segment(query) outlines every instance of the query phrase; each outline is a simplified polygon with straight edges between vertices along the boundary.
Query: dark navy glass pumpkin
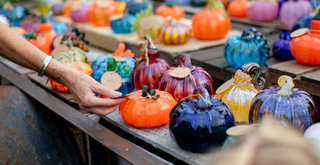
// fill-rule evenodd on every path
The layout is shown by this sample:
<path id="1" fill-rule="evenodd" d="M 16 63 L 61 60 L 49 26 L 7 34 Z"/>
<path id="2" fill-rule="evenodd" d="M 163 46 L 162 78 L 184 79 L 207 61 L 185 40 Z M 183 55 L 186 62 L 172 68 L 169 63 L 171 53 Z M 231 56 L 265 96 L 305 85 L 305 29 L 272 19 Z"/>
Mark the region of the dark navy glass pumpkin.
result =
<path id="1" fill-rule="evenodd" d="M 269 55 L 270 48 L 269 47 L 267 41 L 260 32 L 259 32 L 254 28 L 248 28 L 243 31 L 242 36 L 238 36 L 230 37 L 227 42 L 224 49 L 224 55 L 226 60 L 229 65 L 237 69 L 238 69 L 243 65 L 251 62 L 259 64 L 261 66 L 263 66 Z"/>
<path id="2" fill-rule="evenodd" d="M 128 14 L 123 17 L 118 19 L 112 19 L 111 22 L 111 29 L 112 29 L 114 33 L 124 34 L 131 33 L 135 31 L 132 25 L 135 21 L 136 18 L 135 15 L 131 14 Z"/>
<path id="3" fill-rule="evenodd" d="M 20 22 L 24 19 L 25 15 L 25 11 L 23 7 L 19 6 L 13 7 L 13 6 L 11 7 L 10 5 L 13 5 L 8 3 L 8 8 L 7 10 L 4 5 L 4 8 L 0 10 L 0 14 L 5 15 L 9 20 L 13 26 L 20 26 Z"/>
<path id="4" fill-rule="evenodd" d="M 100 69 L 105 69 L 108 65 L 108 59 L 111 58 L 112 58 L 113 54 L 109 53 L 111 54 L 101 55 L 94 60 L 91 65 L 91 66 L 93 70 L 94 71 Z M 125 64 L 126 65 L 133 69 L 135 65 L 135 59 L 130 57 L 124 56 L 122 57 L 126 58 L 126 61 L 122 62 L 121 63 L 122 68 Z"/>
<path id="5" fill-rule="evenodd" d="M 187 98 L 183 101 L 177 104 L 172 110 L 170 114 L 170 119 L 169 128 L 170 134 L 173 140 L 183 149 L 194 152 L 205 152 L 216 146 L 221 146 L 227 137 L 226 130 L 231 127 L 235 125 L 234 119 L 228 106 L 224 103 L 216 99 L 210 100 L 209 95 L 206 89 L 202 87 L 199 87 L 194 90 L 193 95 L 195 99 L 191 100 L 192 99 Z M 194 95 L 202 95 L 200 97 Z"/>
<path id="6" fill-rule="evenodd" d="M 145 1 L 137 2 L 139 1 L 130 1 L 132 2 L 128 2 L 126 7 L 126 11 L 127 10 L 129 14 L 135 14 L 143 10 L 146 10 L 150 4 L 149 2 Z"/>
<path id="7" fill-rule="evenodd" d="M 310 25 L 313 18 L 313 17 L 308 14 L 306 14 L 302 16 L 298 18 L 298 19 L 295 24 L 293 28 L 293 31 L 299 29 L 303 28 L 307 28 L 310 29 Z"/>
<path id="8" fill-rule="evenodd" d="M 286 61 L 294 59 L 294 58 L 291 53 L 290 48 L 290 42 L 292 38 L 290 36 L 290 32 L 283 32 L 279 34 L 279 39 L 275 41 L 273 48 L 273 53 L 275 57 L 279 60 L 284 61 Z"/>
<path id="9" fill-rule="evenodd" d="M 116 62 L 113 58 L 109 58 L 109 63 L 108 67 L 104 69 L 102 68 L 99 69 L 94 71 L 91 75 L 91 77 L 95 79 L 97 82 L 101 83 L 101 78 L 104 73 L 106 73 L 106 71 L 114 71 L 119 74 L 122 80 L 122 83 L 120 88 L 116 90 L 122 93 L 122 96 L 125 96 L 130 93 L 133 92 L 134 88 L 133 80 L 131 74 L 132 70 L 133 69 L 126 65 L 125 65 L 121 67 L 121 66 L 120 62 Z"/>

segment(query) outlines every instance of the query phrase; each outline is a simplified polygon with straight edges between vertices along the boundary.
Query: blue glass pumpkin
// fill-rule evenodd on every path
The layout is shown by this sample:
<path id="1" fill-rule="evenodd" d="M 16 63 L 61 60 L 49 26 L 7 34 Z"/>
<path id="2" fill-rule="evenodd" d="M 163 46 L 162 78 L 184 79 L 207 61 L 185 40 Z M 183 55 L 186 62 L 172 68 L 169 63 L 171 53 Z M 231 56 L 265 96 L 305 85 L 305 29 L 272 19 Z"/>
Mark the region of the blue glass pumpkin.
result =
<path id="1" fill-rule="evenodd" d="M 103 74 L 107 71 L 114 71 L 119 74 L 122 80 L 122 84 L 120 88 L 116 90 L 122 93 L 122 96 L 124 96 L 134 91 L 134 84 L 131 76 L 132 68 L 128 67 L 130 66 L 125 65 L 121 67 L 121 66 L 120 62 L 116 62 L 115 59 L 111 58 L 109 58 L 108 61 L 109 64 L 107 68 L 103 69 L 101 68 L 97 70 L 94 71 L 91 75 L 91 77 L 95 79 L 97 82 L 101 83 L 101 78 Z"/>
<path id="2" fill-rule="evenodd" d="M 128 14 L 121 18 L 116 18 L 112 17 L 111 24 L 111 28 L 113 31 L 113 32 L 121 34 L 131 33 L 135 31 L 133 28 L 132 23 L 135 22 L 135 15 L 129 14 Z"/>
<path id="3" fill-rule="evenodd" d="M 293 31 L 299 29 L 303 28 L 307 28 L 310 29 L 310 25 L 313 18 L 310 14 L 304 14 L 306 15 L 301 15 L 303 16 L 299 17 L 295 24 L 293 28 Z"/>
<path id="4" fill-rule="evenodd" d="M 113 54 L 109 53 L 111 54 L 102 55 L 98 57 L 92 62 L 91 66 L 93 70 L 94 71 L 100 69 L 105 69 L 108 65 L 108 59 L 112 58 Z M 122 68 L 125 64 L 126 65 L 133 69 L 135 65 L 135 59 L 130 57 L 122 56 L 127 60 L 123 62 L 121 62 L 121 63 Z"/>
<path id="5" fill-rule="evenodd" d="M 320 4 L 320 0 L 310 0 L 310 3 L 313 9 L 316 9 Z"/>
<path id="6" fill-rule="evenodd" d="M 249 123 L 255 123 L 259 122 L 264 115 L 271 115 L 285 122 L 291 124 L 298 129 L 304 131 L 310 126 L 315 123 L 319 122 L 318 113 L 312 98 L 308 93 L 297 88 L 293 88 L 294 86 L 293 79 L 289 76 L 281 76 L 278 80 L 279 86 L 272 86 L 259 92 L 253 99 L 251 105 L 249 116 Z"/>
<path id="7" fill-rule="evenodd" d="M 237 69 L 238 69 L 243 65 L 250 62 L 256 63 L 260 65 L 261 66 L 263 66 L 266 60 L 269 55 L 270 48 L 269 47 L 267 41 L 260 32 L 259 32 L 254 28 L 248 28 L 243 31 L 242 36 L 236 36 L 229 38 L 227 42 L 226 43 L 224 50 L 224 55 L 226 60 L 229 65 Z"/>
<path id="8" fill-rule="evenodd" d="M 65 23 L 61 22 L 56 22 L 52 20 L 49 20 L 48 18 L 48 22 L 51 23 L 52 27 L 52 30 L 58 34 L 56 35 L 61 35 L 68 31 L 69 29 L 67 25 Z"/>
<path id="9" fill-rule="evenodd" d="M 130 1 L 132 2 L 128 2 L 126 6 L 126 10 L 127 10 L 129 14 L 134 14 L 138 13 L 143 10 L 145 10 L 150 6 L 148 5 L 152 5 L 149 2 L 145 1 L 140 2 L 136 1 Z"/>
<path id="10" fill-rule="evenodd" d="M 166 3 L 171 3 L 179 5 L 186 5 L 190 3 L 190 0 L 165 0 Z"/>
<path id="11" fill-rule="evenodd" d="M 221 146 L 227 137 L 226 130 L 231 127 L 235 125 L 234 119 L 228 106 L 224 103 L 216 99 L 210 100 L 209 94 L 204 87 L 197 87 L 194 91 L 192 96 L 196 99 L 192 99 L 186 98 L 177 104 L 172 110 L 170 114 L 170 119 L 169 128 L 170 134 L 173 140 L 183 149 L 188 150 L 194 152 L 206 152 L 211 148 L 215 146 Z"/>
<path id="12" fill-rule="evenodd" d="M 3 7 L 3 8 L 0 12 L 0 14 L 5 15 L 9 20 L 13 26 L 20 26 L 20 22 L 22 21 L 25 16 L 25 12 L 24 8 L 23 8 L 20 6 L 13 7 L 11 3 L 9 2 L 7 2 Z"/>
<path id="13" fill-rule="evenodd" d="M 290 43 L 292 38 L 290 37 L 290 33 L 288 32 L 283 32 L 279 34 L 279 39 L 275 41 L 273 48 L 273 53 L 275 57 L 279 60 L 284 61 L 286 61 L 294 59 L 294 58 L 291 53 L 290 48 Z"/>

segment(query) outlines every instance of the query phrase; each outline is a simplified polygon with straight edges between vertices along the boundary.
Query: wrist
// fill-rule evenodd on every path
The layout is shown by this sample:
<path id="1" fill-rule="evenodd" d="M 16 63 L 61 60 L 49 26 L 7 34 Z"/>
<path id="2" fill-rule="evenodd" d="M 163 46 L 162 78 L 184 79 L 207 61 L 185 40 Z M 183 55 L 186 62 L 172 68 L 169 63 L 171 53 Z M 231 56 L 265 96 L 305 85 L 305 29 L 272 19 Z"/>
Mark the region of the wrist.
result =
<path id="1" fill-rule="evenodd" d="M 57 61 L 53 59 L 52 59 L 47 68 L 45 75 L 51 79 L 57 82 L 67 86 L 74 81 L 71 80 L 74 80 L 77 75 L 77 70 L 73 69 L 72 68 Z"/>

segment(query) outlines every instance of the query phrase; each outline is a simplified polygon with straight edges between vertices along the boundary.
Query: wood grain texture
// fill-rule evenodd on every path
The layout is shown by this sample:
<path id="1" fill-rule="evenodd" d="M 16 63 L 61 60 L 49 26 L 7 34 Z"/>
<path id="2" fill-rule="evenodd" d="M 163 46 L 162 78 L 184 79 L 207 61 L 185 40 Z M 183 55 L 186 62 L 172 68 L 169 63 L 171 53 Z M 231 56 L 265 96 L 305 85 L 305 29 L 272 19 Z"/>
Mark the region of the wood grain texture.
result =
<path id="1" fill-rule="evenodd" d="M 29 73 L 34 73 L 36 72 L 32 70 L 21 66 L 14 63 L 6 59 L 2 58 L 0 58 L 0 63 L 4 64 L 5 65 L 21 75 L 25 75 Z"/>

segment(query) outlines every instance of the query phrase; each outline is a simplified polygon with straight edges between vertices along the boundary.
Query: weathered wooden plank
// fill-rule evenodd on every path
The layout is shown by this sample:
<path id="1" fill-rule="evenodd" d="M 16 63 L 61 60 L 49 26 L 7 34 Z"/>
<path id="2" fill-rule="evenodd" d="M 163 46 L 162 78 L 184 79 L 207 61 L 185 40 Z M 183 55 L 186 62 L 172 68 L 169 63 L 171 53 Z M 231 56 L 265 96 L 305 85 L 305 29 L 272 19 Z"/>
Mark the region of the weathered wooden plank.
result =
<path id="1" fill-rule="evenodd" d="M 32 70 L 21 66 L 14 63 L 6 59 L 0 57 L 0 62 L 5 65 L 12 69 L 16 72 L 22 75 L 25 75 L 29 73 L 34 73 L 36 72 Z"/>
<path id="2" fill-rule="evenodd" d="M 320 85 L 320 70 L 318 70 L 316 71 L 307 73 L 302 75 L 301 77 L 301 81 L 307 81 L 305 82 L 315 83 L 318 87 L 319 90 L 320 88 L 319 89 Z M 319 94 L 320 96 L 320 91 Z"/>

